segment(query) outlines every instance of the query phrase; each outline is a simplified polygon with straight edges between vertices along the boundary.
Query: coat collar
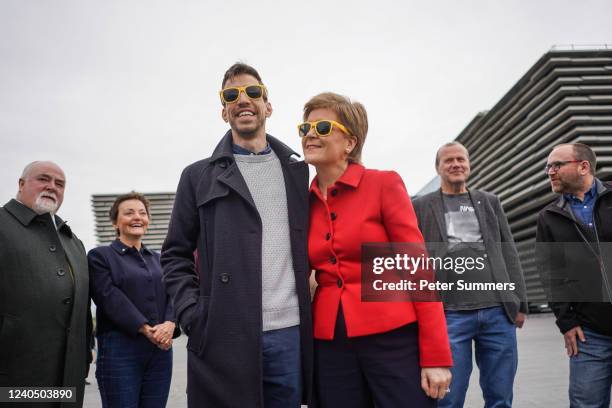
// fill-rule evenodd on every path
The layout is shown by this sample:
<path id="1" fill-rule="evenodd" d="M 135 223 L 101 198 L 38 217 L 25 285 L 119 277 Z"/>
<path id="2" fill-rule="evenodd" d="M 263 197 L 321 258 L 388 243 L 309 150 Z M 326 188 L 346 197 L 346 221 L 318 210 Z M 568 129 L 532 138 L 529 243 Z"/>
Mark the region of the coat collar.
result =
<path id="1" fill-rule="evenodd" d="M 111 241 L 110 247 L 114 249 L 115 251 L 121 255 L 125 255 L 125 254 L 133 251 L 137 251 L 136 248 L 125 245 L 124 243 L 117 238 L 112 243 Z M 142 246 L 142 252 L 149 255 L 153 254 L 153 252 L 147 248 L 143 243 Z"/>
<path id="2" fill-rule="evenodd" d="M 219 171 L 215 177 L 218 183 L 209 183 L 204 177 L 200 182 L 200 186 L 202 193 L 201 198 L 198 202 L 198 205 L 202 205 L 214 199 L 222 197 L 228 194 L 229 189 L 233 190 L 255 209 L 256 207 L 247 185 L 239 170 L 234 158 L 232 147 L 232 134 L 230 129 L 220 141 L 210 158 L 211 163 L 218 162 Z M 270 135 L 266 134 L 267 141 L 278 158 L 282 166 L 286 186 L 293 184 L 299 189 L 299 194 L 307 203 L 306 189 L 299 187 L 301 183 L 304 183 L 303 177 L 305 176 L 307 184 L 308 174 L 308 168 L 305 162 L 298 160 L 300 156 L 294 151 L 283 143 Z"/>
<path id="3" fill-rule="evenodd" d="M 570 204 L 563 194 L 561 194 L 556 202 L 553 203 L 551 207 L 547 207 L 551 210 L 556 210 L 555 213 L 560 211 L 568 215 L 573 219 L 576 219 L 571 209 Z M 596 187 L 597 200 L 603 195 L 610 192 L 610 189 L 605 186 L 598 178 L 594 178 L 594 182 Z"/>
<path id="4" fill-rule="evenodd" d="M 336 182 L 335 184 L 342 184 L 349 187 L 354 188 L 358 187 L 362 179 L 365 169 L 363 165 L 356 163 L 349 163 L 345 171 Z M 318 178 L 316 175 L 311 184 L 309 192 L 317 191 L 320 195 L 318 184 Z"/>
<path id="5" fill-rule="evenodd" d="M 234 162 L 232 143 L 233 144 L 232 134 L 231 130 L 228 130 L 214 150 L 211 156 L 211 163 L 221 159 L 225 159 Z M 270 135 L 266 133 L 266 139 L 272 149 L 282 162 L 291 161 L 294 157 L 296 160 L 301 156 L 294 151 L 282 142 Z"/>
<path id="6" fill-rule="evenodd" d="M 43 219 L 47 219 L 51 222 L 53 222 L 49 213 L 43 214 L 38 214 L 30 208 L 15 199 L 11 199 L 8 203 L 5 204 L 4 208 L 10 213 L 23 225 L 27 227 L 31 222 L 37 218 Z M 65 221 L 60 218 L 59 216 L 55 215 L 55 222 L 57 226 L 57 230 L 64 232 L 71 238 L 73 234 L 70 228 Z"/>

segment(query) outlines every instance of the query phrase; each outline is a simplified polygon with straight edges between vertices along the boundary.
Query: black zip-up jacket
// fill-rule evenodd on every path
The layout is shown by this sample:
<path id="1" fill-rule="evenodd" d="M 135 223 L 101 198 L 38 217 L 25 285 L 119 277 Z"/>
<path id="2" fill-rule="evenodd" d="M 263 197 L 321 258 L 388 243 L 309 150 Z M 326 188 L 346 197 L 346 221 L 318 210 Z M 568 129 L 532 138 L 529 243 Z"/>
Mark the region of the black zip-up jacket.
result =
<path id="1" fill-rule="evenodd" d="M 597 190 L 597 196 L 593 211 L 593 230 L 587 227 L 575 217 L 567 200 L 562 196 L 539 212 L 537 227 L 537 240 L 538 265 L 540 274 L 549 278 L 544 284 L 565 288 L 561 295 L 552 299 L 562 301 L 549 303 L 557 318 L 556 322 L 562 334 L 577 326 L 585 326 L 600 334 L 612 336 L 612 292 L 611 288 L 612 276 L 612 183 L 595 179 Z M 549 246 L 545 243 L 557 243 Z"/>

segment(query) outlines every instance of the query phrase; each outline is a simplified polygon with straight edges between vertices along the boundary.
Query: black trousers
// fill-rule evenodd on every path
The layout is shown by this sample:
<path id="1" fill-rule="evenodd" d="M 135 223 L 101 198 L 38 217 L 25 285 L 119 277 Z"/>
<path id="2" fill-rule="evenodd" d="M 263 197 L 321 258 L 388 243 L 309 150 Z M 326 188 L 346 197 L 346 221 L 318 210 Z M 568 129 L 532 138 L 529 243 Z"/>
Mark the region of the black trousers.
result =
<path id="1" fill-rule="evenodd" d="M 388 332 L 347 339 L 345 320 L 340 306 L 333 341 L 315 340 L 316 385 L 321 408 L 398 408 L 403 407 L 428 408 L 437 407 L 437 401 L 426 396 L 421 387 L 417 323 L 409 324 Z"/>

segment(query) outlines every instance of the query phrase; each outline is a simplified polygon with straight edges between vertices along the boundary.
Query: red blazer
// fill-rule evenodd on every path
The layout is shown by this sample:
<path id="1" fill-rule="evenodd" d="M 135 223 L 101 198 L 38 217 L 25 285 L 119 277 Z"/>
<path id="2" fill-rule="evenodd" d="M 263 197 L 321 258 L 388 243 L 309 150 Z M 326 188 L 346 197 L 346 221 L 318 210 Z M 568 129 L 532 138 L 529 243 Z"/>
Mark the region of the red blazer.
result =
<path id="1" fill-rule="evenodd" d="M 311 184 L 310 197 L 309 256 L 311 268 L 315 270 L 318 284 L 313 303 L 314 335 L 316 339 L 333 340 L 338 308 L 342 302 L 348 336 L 354 337 L 386 332 L 416 321 L 419 328 L 420 363 L 422 367 L 452 366 L 452 361 L 443 307 L 441 302 L 361 302 L 361 242 L 423 242 L 412 204 L 401 178 L 396 172 L 365 169 L 361 164 L 349 164 L 347 170 L 327 192 L 327 201 L 323 199 L 315 178 Z"/>

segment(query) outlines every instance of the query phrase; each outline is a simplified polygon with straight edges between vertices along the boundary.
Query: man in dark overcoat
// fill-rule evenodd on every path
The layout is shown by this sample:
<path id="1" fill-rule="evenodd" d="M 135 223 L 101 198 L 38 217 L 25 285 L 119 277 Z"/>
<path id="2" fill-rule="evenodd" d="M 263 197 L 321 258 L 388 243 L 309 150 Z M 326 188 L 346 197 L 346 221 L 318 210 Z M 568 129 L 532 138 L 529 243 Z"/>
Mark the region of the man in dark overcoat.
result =
<path id="1" fill-rule="evenodd" d="M 597 159 L 594 151 L 590 146 L 580 143 L 566 143 L 555 146 L 547 158 L 545 170 L 553 192 L 560 195 L 554 201 L 541 210 L 538 215 L 536 241 L 538 271 L 544 282 L 550 305 L 556 317 L 556 324 L 563 335 L 567 354 L 569 358 L 569 407 L 610 407 L 612 383 L 612 183 L 596 178 Z"/>
<path id="2" fill-rule="evenodd" d="M 75 387 L 76 403 L 36 403 L 35 407 L 81 407 L 83 402 L 84 386 L 90 355 L 89 342 L 91 330 L 91 316 L 89 306 L 88 266 L 84 246 L 64 221 L 56 215 L 63 201 L 65 182 L 64 172 L 55 163 L 38 161 L 27 165 L 19 181 L 19 189 L 16 197 L 0 208 L 0 387 Z M 14 404 L 18 407 L 28 406 L 23 404 Z"/>
<path id="3" fill-rule="evenodd" d="M 288 147 L 265 132 L 265 122 L 272 112 L 266 89 L 255 69 L 239 62 L 228 69 L 222 82 L 222 117 L 231 127 L 209 158 L 193 163 L 184 170 L 179 182 L 167 237 L 162 249 L 161 259 L 166 287 L 173 299 L 179 324 L 188 335 L 188 403 L 190 407 L 276 407 L 291 408 L 310 401 L 312 393 L 312 327 L 308 278 L 309 271 L 306 247 L 308 207 L 307 198 L 308 166 Z M 194 251 L 199 262 L 194 265 Z"/>

